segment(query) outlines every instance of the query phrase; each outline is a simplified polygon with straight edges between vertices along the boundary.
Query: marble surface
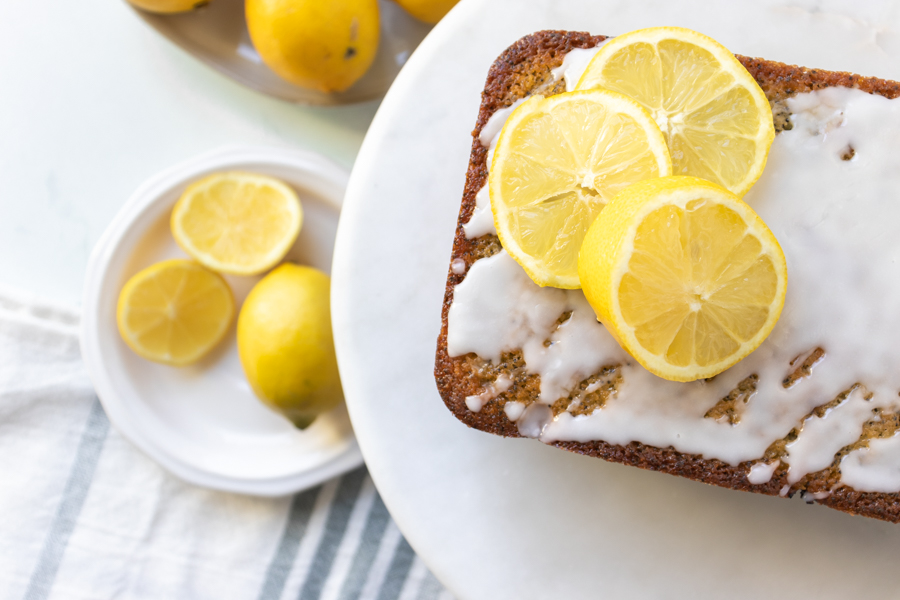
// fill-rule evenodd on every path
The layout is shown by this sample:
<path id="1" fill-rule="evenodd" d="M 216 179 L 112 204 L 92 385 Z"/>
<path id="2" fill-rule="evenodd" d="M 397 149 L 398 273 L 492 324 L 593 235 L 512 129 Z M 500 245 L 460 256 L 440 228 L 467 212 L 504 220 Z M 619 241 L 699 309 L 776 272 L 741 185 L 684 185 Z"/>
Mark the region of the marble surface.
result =
<path id="1" fill-rule="evenodd" d="M 684 25 L 714 36 L 736 52 L 816 67 L 900 78 L 900 7 L 888 1 L 863 2 L 762 0 L 756 2 L 636 0 L 530 0 L 524 10 L 522 0 L 465 0 L 426 39 L 389 92 L 363 144 L 345 200 L 334 261 L 334 320 L 345 393 L 356 433 L 373 478 L 403 533 L 436 575 L 461 599 L 582 598 L 753 598 L 791 596 L 888 598 L 897 594 L 892 579 L 874 574 L 892 571 L 900 534 L 898 526 L 848 515 L 817 506 L 727 490 L 570 454 L 527 440 L 505 440 L 465 428 L 448 413 L 437 393 L 432 372 L 442 297 L 480 91 L 492 60 L 516 38 L 539 29 L 560 28 L 615 34 L 651 25 Z"/>
<path id="2" fill-rule="evenodd" d="M 126 199 L 147 178 L 176 163 L 226 144 L 249 143 L 294 147 L 316 151 L 346 167 L 351 167 L 365 132 L 377 108 L 377 102 L 341 107 L 315 108 L 297 106 L 253 92 L 204 66 L 153 31 L 121 0 L 50 1 L 6 0 L 0 3 L 0 154 L 0 285 L 16 287 L 72 305 L 80 303 L 84 271 L 91 248 Z"/>

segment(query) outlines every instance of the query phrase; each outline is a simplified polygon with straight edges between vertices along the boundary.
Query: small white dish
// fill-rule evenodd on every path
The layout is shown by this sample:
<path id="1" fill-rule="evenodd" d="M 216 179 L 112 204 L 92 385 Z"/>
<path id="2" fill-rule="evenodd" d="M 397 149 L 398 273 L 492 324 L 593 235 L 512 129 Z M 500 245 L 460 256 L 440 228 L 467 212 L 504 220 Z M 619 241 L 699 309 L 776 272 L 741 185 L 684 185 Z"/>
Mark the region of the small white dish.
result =
<path id="1" fill-rule="evenodd" d="M 374 62 L 366 74 L 346 91 L 330 94 L 298 87 L 282 79 L 264 64 L 252 44 L 247 28 L 244 10 L 244 0 L 215 0 L 208 5 L 191 12 L 171 15 L 154 14 L 135 8 L 135 12 L 159 33 L 210 67 L 252 89 L 290 102 L 313 105 L 333 105 L 357 103 L 379 98 L 385 93 L 408 58 L 432 27 L 413 18 L 392 0 L 379 0 L 381 23 L 380 43 Z"/>
<path id="2" fill-rule="evenodd" d="M 256 400 L 243 375 L 236 348 L 234 325 L 225 340 L 198 365 L 182 368 L 167 367 L 140 358 L 127 347 L 118 334 L 115 316 L 120 287 L 136 272 L 160 260 L 186 256 L 173 239 L 168 224 L 170 210 L 187 184 L 209 173 L 225 170 L 246 170 L 278 177 L 298 191 L 304 211 L 303 229 L 286 259 L 330 272 L 335 233 L 348 173 L 319 155 L 289 149 L 236 146 L 213 151 L 173 167 L 145 182 L 125 204 L 96 244 L 88 264 L 83 297 L 82 354 L 100 400 L 115 427 L 145 453 L 180 478 L 202 486 L 246 494 L 279 496 L 305 489 L 360 465 L 362 460 L 344 405 L 321 416 L 303 432 Z M 227 277 L 239 304 L 260 277 Z"/>

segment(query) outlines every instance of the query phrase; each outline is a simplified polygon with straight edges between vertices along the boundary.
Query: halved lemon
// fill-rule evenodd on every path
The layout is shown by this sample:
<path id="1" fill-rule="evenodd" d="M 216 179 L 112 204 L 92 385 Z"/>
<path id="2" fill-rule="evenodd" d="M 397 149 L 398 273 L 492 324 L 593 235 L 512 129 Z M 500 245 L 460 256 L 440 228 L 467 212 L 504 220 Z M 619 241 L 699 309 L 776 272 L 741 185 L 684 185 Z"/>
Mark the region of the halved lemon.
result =
<path id="1" fill-rule="evenodd" d="M 640 105 L 620 94 L 602 90 L 563 93 L 549 98 L 534 95 L 512 113 L 503 128 L 492 159 L 489 181 L 490 197 L 496 228 L 503 246 L 538 285 L 578 289 L 577 255 L 587 229 L 601 210 L 620 190 L 637 181 L 670 174 L 671 164 L 664 138 L 650 116 Z"/>
<path id="2" fill-rule="evenodd" d="M 638 102 L 649 111 L 666 137 L 672 159 L 674 175 L 693 175 L 719 184 L 740 196 L 747 192 L 762 173 L 774 135 L 772 111 L 764 93 L 750 74 L 728 49 L 709 37 L 688 29 L 672 27 L 659 27 L 634 31 L 612 39 L 605 44 L 589 64 L 576 89 L 604 88 L 622 93 Z"/>
<path id="3" fill-rule="evenodd" d="M 296 193 L 281 181 L 266 176 L 242 172 L 222 172 L 210 175 L 190 185 L 175 205 L 171 217 L 171 230 L 178 244 L 190 255 L 202 264 L 218 272 L 242 275 L 259 274 L 280 262 L 296 240 L 302 221 L 302 209 Z"/>
<path id="4" fill-rule="evenodd" d="M 180 366 L 192 363 L 203 357 L 223 338 L 234 316 L 235 306 L 231 290 L 222 277 L 191 260 L 175 259 L 161 262 L 144 269 L 129 279 L 120 293 L 117 310 L 117 323 L 122 338 L 137 354 L 149 360 L 169 365 Z"/>
<path id="5" fill-rule="evenodd" d="M 627 351 L 648 370 L 665 379 L 684 382 L 713 376 L 738 362 L 759 346 L 774 328 L 783 307 L 787 280 L 786 260 L 775 237 L 756 213 L 734 194 L 713 183 L 693 177 L 675 176 L 641 182 L 622 191 L 603 211 L 588 231 L 579 258 L 579 271 L 585 295 L 601 321 Z"/>

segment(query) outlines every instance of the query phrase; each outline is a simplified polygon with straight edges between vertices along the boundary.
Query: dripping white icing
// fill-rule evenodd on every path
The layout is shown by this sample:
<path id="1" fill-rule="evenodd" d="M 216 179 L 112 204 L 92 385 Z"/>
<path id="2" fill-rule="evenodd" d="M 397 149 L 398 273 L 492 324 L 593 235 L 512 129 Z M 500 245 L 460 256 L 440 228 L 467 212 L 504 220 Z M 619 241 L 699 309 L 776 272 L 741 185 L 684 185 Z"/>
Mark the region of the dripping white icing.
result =
<path id="1" fill-rule="evenodd" d="M 781 461 L 777 460 L 771 463 L 767 463 L 759 462 L 752 465 L 748 474 L 747 478 L 750 483 L 755 485 L 762 484 L 769 482 Z"/>
<path id="2" fill-rule="evenodd" d="M 790 478 L 795 480 L 833 460 L 836 445 L 858 434 L 875 405 L 895 410 L 900 377 L 895 368 L 900 361 L 900 245 L 897 232 L 900 221 L 900 103 L 848 88 L 830 88 L 789 99 L 793 128 L 776 136 L 764 175 L 744 199 L 760 214 L 781 242 L 788 262 L 789 284 L 784 312 L 773 333 L 752 355 L 710 382 L 682 384 L 664 381 L 631 363 L 602 327 L 594 323 L 580 292 L 537 287 L 505 253 L 476 262 L 456 291 L 449 319 L 448 346 L 452 356 L 472 352 L 496 362 L 502 352 L 522 348 L 527 371 L 541 375 L 540 401 L 546 406 L 572 389 L 581 379 L 605 365 L 622 364 L 623 381 L 615 397 L 590 415 L 562 414 L 552 420 L 535 406 L 533 418 L 527 419 L 531 406 L 518 421 L 519 427 L 547 442 L 600 440 L 623 445 L 633 441 L 719 459 L 733 465 L 760 458 L 771 443 L 786 436 L 810 412 L 860 381 L 872 395 L 870 402 L 854 395 L 823 419 L 813 417 L 790 448 Z M 872 440 L 869 448 L 850 453 L 842 462 L 842 482 L 860 489 L 900 490 L 900 441 Z M 759 375 L 757 393 L 748 401 L 736 426 L 704 417 L 705 413 L 748 375 Z M 827 353 L 812 375 L 786 390 L 781 384 L 792 360 L 818 346 Z M 560 314 L 571 309 L 576 327 L 555 325 Z"/>
<path id="3" fill-rule="evenodd" d="M 513 384 L 513 380 L 504 374 L 500 374 L 493 383 L 488 386 L 482 393 L 466 397 L 465 401 L 468 409 L 473 412 L 479 412 L 486 402 L 496 397 L 500 394 L 508 390 Z"/>
<path id="4" fill-rule="evenodd" d="M 815 501 L 821 500 L 829 497 L 833 493 L 830 491 L 822 491 L 818 492 L 808 492 L 804 494 L 804 498 L 806 498 Z"/>
<path id="5" fill-rule="evenodd" d="M 554 81 L 565 80 L 566 88 L 566 92 L 573 91 L 588 65 L 600 49 L 610 38 L 608 38 L 592 48 L 586 49 L 573 49 L 566 54 L 562 64 L 551 72 Z"/>
<path id="6" fill-rule="evenodd" d="M 479 140 L 484 147 L 492 150 L 507 119 L 512 113 L 524 100 L 524 98 L 516 101 L 508 107 L 496 111 L 489 117 L 488 121 L 482 129 L 479 136 Z"/>
<path id="7" fill-rule="evenodd" d="M 526 406 L 522 403 L 517 401 L 510 401 L 504 404 L 504 411 L 508 419 L 513 422 L 517 421 L 524 411 Z"/>
<path id="8" fill-rule="evenodd" d="M 892 492 L 900 490 L 900 432 L 888 438 L 880 438 L 869 440 L 868 446 L 848 453 L 842 460 L 840 465 L 841 475 L 841 482 L 859 491 L 868 492 Z"/>
<path id="9" fill-rule="evenodd" d="M 593 48 L 587 49 L 574 49 L 569 52 L 561 65 L 552 71 L 552 76 L 554 81 L 564 78 L 566 82 L 566 91 L 572 91 L 589 63 L 606 41 L 605 40 Z M 467 239 L 472 239 L 490 234 L 496 234 L 490 202 L 490 198 L 487 183 L 476 195 L 476 206 L 468 222 L 463 225 Z M 511 106 L 497 111 L 490 117 L 480 133 L 479 140 L 487 150 L 486 165 L 489 171 L 494 150 L 503 126 L 511 113 L 523 102 L 525 98 L 515 101 Z"/>
<path id="10" fill-rule="evenodd" d="M 451 271 L 457 275 L 461 275 L 465 273 L 465 266 L 466 268 L 465 262 L 461 259 L 454 259 L 451 263 Z"/>
<path id="11" fill-rule="evenodd" d="M 787 454 L 785 460 L 790 466 L 788 473 L 788 482 L 792 484 L 798 481 L 806 474 L 818 471 L 831 465 L 836 453 L 844 447 L 858 440 L 863 431 L 863 424 L 874 417 L 872 410 L 879 404 L 875 401 L 867 399 L 864 388 L 856 388 L 841 404 L 827 411 L 823 417 L 811 416 L 805 420 L 798 438 L 786 446 Z"/>
<path id="12" fill-rule="evenodd" d="M 504 250 L 496 255 L 474 262 L 465 279 L 454 289 L 454 300 L 449 311 L 447 344 L 449 356 L 458 356 L 471 352 L 497 363 L 504 352 L 521 349 L 529 371 L 541 375 L 540 400 L 547 404 L 568 395 L 574 386 L 604 366 L 624 362 L 627 356 L 597 321 L 594 313 L 581 292 L 538 287 Z M 559 317 L 570 310 L 572 314 L 568 320 L 558 325 Z"/>
<path id="13" fill-rule="evenodd" d="M 476 206 L 468 222 L 463 225 L 464 230 L 467 238 L 472 239 L 485 235 L 492 234 L 496 234 L 496 230 L 491 207 L 488 185 L 486 183 L 481 190 L 476 194 Z"/>

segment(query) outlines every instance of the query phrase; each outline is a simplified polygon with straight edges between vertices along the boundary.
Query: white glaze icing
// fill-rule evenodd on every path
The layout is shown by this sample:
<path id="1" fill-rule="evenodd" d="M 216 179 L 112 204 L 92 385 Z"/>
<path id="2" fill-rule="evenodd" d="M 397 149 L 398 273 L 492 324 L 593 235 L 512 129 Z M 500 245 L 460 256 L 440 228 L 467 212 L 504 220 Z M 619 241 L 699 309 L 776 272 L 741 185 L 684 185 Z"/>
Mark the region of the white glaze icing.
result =
<path id="1" fill-rule="evenodd" d="M 483 392 L 477 395 L 473 395 L 466 397 L 465 401 L 468 409 L 473 412 L 479 412 L 485 403 L 502 393 L 507 391 L 513 384 L 513 380 L 504 374 L 500 374 L 493 383 L 487 386 Z"/>
<path id="2" fill-rule="evenodd" d="M 473 239 L 485 235 L 492 234 L 496 235 L 496 231 L 490 202 L 489 189 L 486 183 L 476 195 L 476 205 L 468 222 L 463 225 L 464 231 L 468 239 Z"/>
<path id="3" fill-rule="evenodd" d="M 567 91 L 572 91 L 583 73 L 588 64 L 607 40 L 605 40 L 593 48 L 589 49 L 574 49 L 567 54 L 561 65 L 552 71 L 553 81 L 557 81 L 561 78 L 565 78 Z M 486 183 L 476 195 L 476 206 L 468 222 L 463 225 L 467 239 L 472 239 L 490 234 L 496 235 L 496 231 L 490 201 L 488 186 Z M 503 126 L 510 115 L 525 99 L 519 99 L 509 107 L 497 111 L 490 117 L 480 133 L 479 140 L 484 147 L 488 149 L 486 160 L 486 166 L 489 171 L 494 150 Z"/>
<path id="4" fill-rule="evenodd" d="M 513 422 L 517 421 L 524 411 L 525 409 L 525 404 L 517 401 L 510 401 L 505 403 L 504 408 L 504 412 L 509 420 Z"/>
<path id="5" fill-rule="evenodd" d="M 447 344 L 449 356 L 459 356 L 471 352 L 496 363 L 503 353 L 521 348 L 528 371 L 541 375 L 540 401 L 549 404 L 567 395 L 576 384 L 605 366 L 624 362 L 628 357 L 605 331 L 581 292 L 538 287 L 504 250 L 496 255 L 476 261 L 471 267 L 466 277 L 454 290 L 454 300 L 449 311 Z M 570 310 L 572 316 L 560 325 L 556 324 L 559 317 Z"/>
<path id="6" fill-rule="evenodd" d="M 508 107 L 500 109 L 494 112 L 480 132 L 479 139 L 483 147 L 490 149 L 492 151 L 507 119 L 512 113 L 525 99 L 523 98 L 516 101 Z"/>
<path id="7" fill-rule="evenodd" d="M 785 460 L 790 466 L 788 473 L 788 482 L 792 484 L 798 481 L 806 474 L 818 471 L 827 467 L 832 463 L 836 453 L 844 447 L 858 440 L 862 433 L 863 423 L 874 417 L 872 410 L 881 403 L 873 399 L 868 399 L 864 388 L 856 388 L 841 404 L 829 410 L 821 417 L 813 415 L 804 421 L 798 438 L 786 446 L 787 453 Z"/>
<path id="8" fill-rule="evenodd" d="M 455 275 L 461 275 L 465 273 L 466 264 L 464 260 L 460 259 L 454 259 L 451 263 L 451 270 Z"/>
<path id="9" fill-rule="evenodd" d="M 744 199 L 762 216 L 782 244 L 789 266 L 789 284 L 784 313 L 772 334 L 752 355 L 710 382 L 676 383 L 664 381 L 631 363 L 602 327 L 592 322 L 580 292 L 537 287 L 505 253 L 476 262 L 456 291 L 449 318 L 448 346 L 451 356 L 472 352 L 496 362 L 503 351 L 522 348 L 527 370 L 542 376 L 540 401 L 546 405 L 570 391 L 587 370 L 595 372 L 605 365 L 621 363 L 624 380 L 615 397 L 590 415 L 548 417 L 548 411 L 530 407 L 517 421 L 521 430 L 546 442 L 603 440 L 622 445 L 635 441 L 718 459 L 733 465 L 760 458 L 771 443 L 787 435 L 809 412 L 861 381 L 872 395 L 870 402 L 855 394 L 823 419 L 809 419 L 790 449 L 790 477 L 794 481 L 832 461 L 837 444 L 856 436 L 876 405 L 895 410 L 900 376 L 893 373 L 900 359 L 900 311 L 900 249 L 895 226 L 900 219 L 900 103 L 847 88 L 831 88 L 788 99 L 794 128 L 776 136 L 764 175 Z M 900 491 L 900 441 L 872 440 L 869 449 L 855 451 L 844 459 L 842 483 L 885 491 Z M 759 374 L 758 391 L 745 406 L 737 425 L 704 418 L 705 413 L 749 374 Z M 811 376 L 786 390 L 781 384 L 794 359 L 819 345 L 827 354 Z M 574 317 L 557 329 L 556 317 L 571 309 Z M 856 155 L 844 161 L 851 148 Z"/>
<path id="10" fill-rule="evenodd" d="M 809 500 L 816 501 L 824 499 L 829 497 L 833 493 L 830 491 L 821 491 L 817 492 L 808 492 L 804 494 L 804 498 Z"/>
<path id="11" fill-rule="evenodd" d="M 900 432 L 888 438 L 880 438 L 869 440 L 868 446 L 848 453 L 842 460 L 840 465 L 841 475 L 841 482 L 859 491 L 868 492 L 892 492 L 900 490 Z"/>
<path id="12" fill-rule="evenodd" d="M 540 438 L 544 430 L 551 421 L 553 417 L 550 407 L 544 404 L 538 403 L 531 403 L 523 412 L 517 423 L 518 433 L 524 437 L 535 438 Z"/>
<path id="13" fill-rule="evenodd" d="M 567 53 L 562 64 L 551 72 L 554 81 L 565 80 L 567 93 L 573 91 L 588 65 L 600 49 L 611 38 L 607 38 L 596 46 L 588 49 L 574 49 Z"/>
<path id="14" fill-rule="evenodd" d="M 496 233 L 490 201 L 489 190 L 487 182 L 476 195 L 476 206 L 468 222 L 463 225 L 467 239 L 473 239 L 485 235 Z M 509 107 L 498 110 L 490 117 L 480 133 L 479 140 L 483 146 L 487 149 L 486 166 L 489 171 L 493 154 L 503 126 L 510 115 L 525 99 L 519 99 Z"/>
<path id="15" fill-rule="evenodd" d="M 769 463 L 759 462 L 752 465 L 748 474 L 747 478 L 750 483 L 755 485 L 762 484 L 769 482 L 780 464 L 779 460 Z"/>

